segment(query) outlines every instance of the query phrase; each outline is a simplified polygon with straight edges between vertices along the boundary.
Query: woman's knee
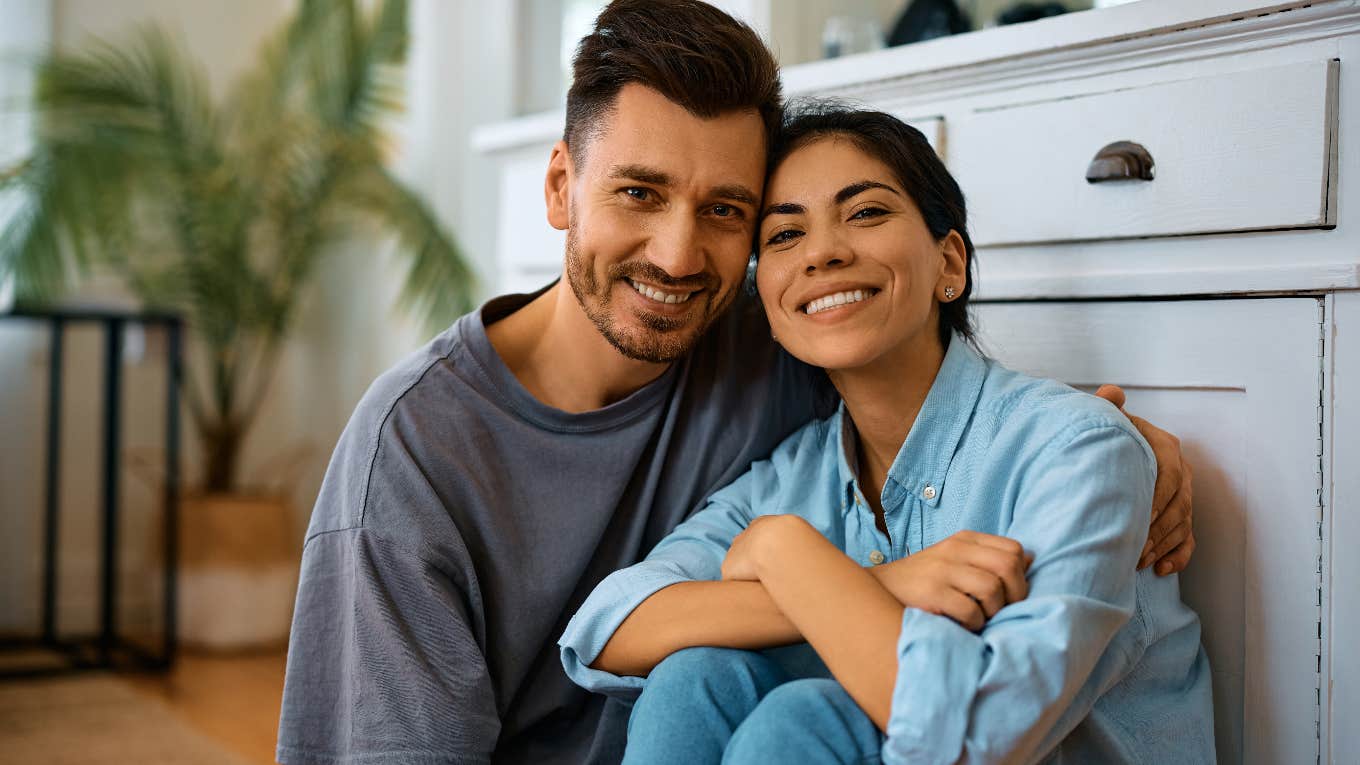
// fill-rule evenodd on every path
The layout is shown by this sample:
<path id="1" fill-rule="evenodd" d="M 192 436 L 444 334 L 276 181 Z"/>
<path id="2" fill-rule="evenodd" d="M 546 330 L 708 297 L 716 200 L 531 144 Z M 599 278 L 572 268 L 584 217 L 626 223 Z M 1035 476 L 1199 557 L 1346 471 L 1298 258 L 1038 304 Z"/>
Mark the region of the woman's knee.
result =
<path id="1" fill-rule="evenodd" d="M 648 675 L 646 688 L 663 687 L 702 687 L 708 689 L 727 686 L 735 688 L 759 687 L 762 693 L 782 679 L 782 670 L 771 660 L 756 652 L 734 649 L 707 647 L 692 647 L 675 652 L 658 664 Z"/>
<path id="2" fill-rule="evenodd" d="M 771 691 L 739 727 L 730 741 L 724 763 L 739 763 L 773 761 L 858 763 L 877 761 L 882 741 L 881 733 L 837 681 L 826 679 L 804 679 L 783 684 Z"/>

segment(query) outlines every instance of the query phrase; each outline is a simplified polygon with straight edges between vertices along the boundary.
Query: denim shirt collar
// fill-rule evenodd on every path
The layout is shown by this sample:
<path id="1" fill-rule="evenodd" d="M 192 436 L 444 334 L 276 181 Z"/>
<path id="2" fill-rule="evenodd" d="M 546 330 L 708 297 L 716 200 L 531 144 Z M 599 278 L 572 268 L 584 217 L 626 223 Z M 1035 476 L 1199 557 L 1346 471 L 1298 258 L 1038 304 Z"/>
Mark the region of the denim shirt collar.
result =
<path id="1" fill-rule="evenodd" d="M 890 466 L 882 497 L 885 508 L 900 505 L 907 496 L 917 496 L 926 506 L 937 507 L 943 496 L 948 468 L 978 400 L 987 371 L 987 361 L 956 332 L 952 337 L 940 369 L 904 444 Z M 831 422 L 831 431 L 839 441 L 839 474 L 847 496 L 851 497 L 857 473 L 857 445 L 852 424 L 842 402 Z"/>

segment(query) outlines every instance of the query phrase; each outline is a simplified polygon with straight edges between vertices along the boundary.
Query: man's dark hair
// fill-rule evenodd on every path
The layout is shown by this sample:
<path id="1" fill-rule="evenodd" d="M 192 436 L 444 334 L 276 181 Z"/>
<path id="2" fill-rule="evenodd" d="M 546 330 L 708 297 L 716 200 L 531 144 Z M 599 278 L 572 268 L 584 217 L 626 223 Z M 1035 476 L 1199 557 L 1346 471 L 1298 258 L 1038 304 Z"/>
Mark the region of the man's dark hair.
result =
<path id="1" fill-rule="evenodd" d="M 584 156 L 585 144 L 597 134 L 624 84 L 637 83 L 652 88 L 699 118 L 711 118 L 735 111 L 758 110 L 766 127 L 767 147 L 783 116 L 778 64 L 769 49 L 749 26 L 700 0 L 614 0 L 598 15 L 593 32 L 580 40 L 573 61 L 573 81 L 567 96 L 564 139 L 578 164 Z"/>
<path id="2" fill-rule="evenodd" d="M 974 287 L 974 247 L 968 234 L 965 198 L 959 186 L 922 133 L 888 113 L 859 110 L 834 102 L 809 100 L 791 107 L 783 127 L 768 155 L 768 167 L 771 172 L 797 149 L 824 137 L 843 138 L 888 167 L 918 208 L 930 233 L 938 242 L 954 230 L 962 237 L 966 255 L 965 285 L 956 299 L 941 304 L 939 334 L 944 347 L 948 347 L 952 333 L 958 333 L 965 341 L 977 346 L 968 310 L 969 299 Z"/>

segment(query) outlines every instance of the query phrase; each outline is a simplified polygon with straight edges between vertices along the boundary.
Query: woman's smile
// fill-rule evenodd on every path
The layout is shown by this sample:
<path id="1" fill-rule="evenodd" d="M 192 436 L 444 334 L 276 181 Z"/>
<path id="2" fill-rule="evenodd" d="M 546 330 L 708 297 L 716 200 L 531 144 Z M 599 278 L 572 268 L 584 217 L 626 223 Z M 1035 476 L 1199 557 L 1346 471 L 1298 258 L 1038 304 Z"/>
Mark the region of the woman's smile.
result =
<path id="1" fill-rule="evenodd" d="M 846 287 L 831 284 L 831 286 L 817 290 L 818 296 L 809 299 L 801 304 L 800 310 L 809 317 L 838 318 L 856 313 L 880 292 L 877 288 L 864 286 Z"/>

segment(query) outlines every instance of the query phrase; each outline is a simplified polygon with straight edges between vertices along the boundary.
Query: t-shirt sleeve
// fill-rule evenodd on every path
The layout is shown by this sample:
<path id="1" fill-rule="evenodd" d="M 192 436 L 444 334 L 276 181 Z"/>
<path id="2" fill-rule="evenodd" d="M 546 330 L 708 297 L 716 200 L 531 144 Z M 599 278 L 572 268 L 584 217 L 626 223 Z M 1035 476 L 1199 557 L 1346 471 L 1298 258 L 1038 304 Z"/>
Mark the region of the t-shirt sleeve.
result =
<path id="1" fill-rule="evenodd" d="M 464 600 L 448 578 L 417 555 L 361 528 L 323 533 L 311 539 L 305 549 L 288 660 L 277 755 L 281 763 L 488 763 L 500 728 L 486 661 L 474 638 Z"/>
<path id="2" fill-rule="evenodd" d="M 281 763 L 488 763 L 501 728 L 484 646 L 480 594 L 468 552 L 409 440 L 365 401 L 340 440 L 320 492 L 304 548 L 286 672 L 277 753 Z M 388 424 L 380 439 L 377 422 Z"/>

